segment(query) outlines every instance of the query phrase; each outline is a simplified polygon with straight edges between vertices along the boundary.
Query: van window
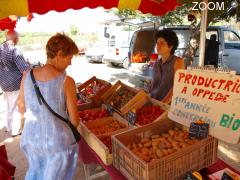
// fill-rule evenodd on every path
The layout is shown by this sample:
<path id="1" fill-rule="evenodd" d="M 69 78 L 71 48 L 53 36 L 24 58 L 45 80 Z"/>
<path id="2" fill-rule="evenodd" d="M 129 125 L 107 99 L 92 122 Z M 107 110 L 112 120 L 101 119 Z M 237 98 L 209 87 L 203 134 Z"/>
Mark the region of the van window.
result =
<path id="1" fill-rule="evenodd" d="M 189 40 L 190 36 L 189 30 L 177 30 L 173 29 L 176 33 L 178 37 L 179 43 L 178 49 L 186 48 L 187 44 Z"/>
<path id="2" fill-rule="evenodd" d="M 234 32 L 230 31 L 224 31 L 224 43 L 225 49 L 240 49 L 240 40 L 239 38 Z"/>
<path id="3" fill-rule="evenodd" d="M 211 36 L 216 35 L 216 41 L 218 41 L 219 37 L 218 39 L 218 34 L 216 30 L 212 31 L 207 31 L 206 34 L 206 39 L 209 40 L 211 39 Z"/>

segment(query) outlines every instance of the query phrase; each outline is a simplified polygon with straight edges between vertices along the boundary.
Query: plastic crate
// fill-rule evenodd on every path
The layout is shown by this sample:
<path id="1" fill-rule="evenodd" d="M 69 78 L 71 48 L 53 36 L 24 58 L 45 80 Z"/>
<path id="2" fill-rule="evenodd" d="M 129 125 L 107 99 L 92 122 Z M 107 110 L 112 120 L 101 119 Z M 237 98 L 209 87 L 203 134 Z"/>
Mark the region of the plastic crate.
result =
<path id="1" fill-rule="evenodd" d="M 141 127 L 127 131 L 112 137 L 113 164 L 125 177 L 129 179 L 140 180 L 177 180 L 182 179 L 187 171 L 196 171 L 208 166 L 215 162 L 217 157 L 217 149 L 218 141 L 214 138 L 210 136 L 204 139 L 199 141 L 192 145 L 186 147 L 174 153 L 157 160 L 148 163 L 144 161 L 134 154 L 131 150 L 126 147 L 127 144 L 139 138 L 143 138 L 148 137 L 152 135 L 166 132 L 170 129 L 177 127 L 181 127 L 182 125 L 168 119 L 163 119 L 163 120 Z"/>

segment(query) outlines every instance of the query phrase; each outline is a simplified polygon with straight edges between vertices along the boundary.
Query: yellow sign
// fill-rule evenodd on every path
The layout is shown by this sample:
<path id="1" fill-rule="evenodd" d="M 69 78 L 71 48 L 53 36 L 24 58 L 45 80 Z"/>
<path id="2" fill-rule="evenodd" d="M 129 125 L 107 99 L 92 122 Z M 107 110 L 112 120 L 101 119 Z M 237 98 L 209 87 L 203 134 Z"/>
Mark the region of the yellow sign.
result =
<path id="1" fill-rule="evenodd" d="M 176 72 L 174 81 L 174 85 L 173 96 L 170 110 L 168 114 L 169 118 L 184 125 L 189 127 L 191 122 L 194 122 L 200 119 L 209 124 L 209 134 L 217 138 L 229 143 L 236 144 L 239 142 L 240 132 L 240 76 L 236 75 L 229 74 L 217 72 L 213 72 L 200 70 L 180 70 Z"/>

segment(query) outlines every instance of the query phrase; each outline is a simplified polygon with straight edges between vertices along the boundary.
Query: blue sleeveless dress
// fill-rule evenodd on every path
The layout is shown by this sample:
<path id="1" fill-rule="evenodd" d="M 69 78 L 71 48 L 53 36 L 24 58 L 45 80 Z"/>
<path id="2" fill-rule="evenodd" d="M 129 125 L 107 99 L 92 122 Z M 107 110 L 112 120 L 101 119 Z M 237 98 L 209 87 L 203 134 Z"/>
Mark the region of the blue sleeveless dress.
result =
<path id="1" fill-rule="evenodd" d="M 46 108 L 44 104 L 40 105 L 37 99 L 29 71 L 25 78 L 24 89 L 25 103 L 26 111 L 24 115 L 25 119 L 24 127 L 21 138 L 20 145 L 28 160 L 29 166 L 25 179 L 28 180 L 69 180 L 73 178 L 77 163 L 78 155 L 78 146 L 72 133 L 71 130 L 66 123 L 56 117 Z M 56 78 L 47 82 L 43 82 L 37 81 L 40 90 L 46 101 L 54 111 L 64 117 L 67 117 L 66 106 L 66 102 L 64 94 L 63 85 L 66 74 L 64 73 Z"/>

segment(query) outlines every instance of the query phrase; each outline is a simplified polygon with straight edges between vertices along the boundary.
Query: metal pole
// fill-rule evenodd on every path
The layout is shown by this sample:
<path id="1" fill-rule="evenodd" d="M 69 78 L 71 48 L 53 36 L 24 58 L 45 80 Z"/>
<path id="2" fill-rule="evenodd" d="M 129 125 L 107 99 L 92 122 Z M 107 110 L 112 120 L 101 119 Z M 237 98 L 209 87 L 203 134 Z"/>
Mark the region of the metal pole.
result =
<path id="1" fill-rule="evenodd" d="M 200 35 L 200 39 L 199 60 L 199 66 L 202 67 L 204 66 L 205 50 L 206 34 L 207 22 L 207 18 L 208 8 L 206 7 L 205 6 L 204 10 L 201 11 L 201 20 Z M 208 0 L 203 0 L 204 3 L 202 3 L 206 5 L 208 4 Z"/>

